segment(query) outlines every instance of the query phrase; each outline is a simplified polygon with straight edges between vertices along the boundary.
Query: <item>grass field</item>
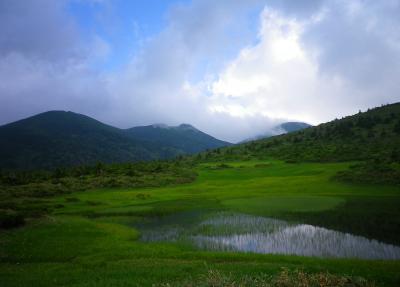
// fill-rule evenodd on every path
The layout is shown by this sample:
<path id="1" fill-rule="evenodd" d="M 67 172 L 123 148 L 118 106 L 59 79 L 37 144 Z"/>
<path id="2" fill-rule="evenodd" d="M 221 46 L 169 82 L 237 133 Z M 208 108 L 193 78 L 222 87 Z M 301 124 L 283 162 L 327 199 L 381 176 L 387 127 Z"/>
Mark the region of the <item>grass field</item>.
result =
<path id="1" fill-rule="evenodd" d="M 178 285 L 183 282 L 201 280 L 211 272 L 228 276 L 232 280 L 246 276 L 273 276 L 281 273 L 283 268 L 314 274 L 319 273 L 341 276 L 362 277 L 377 285 L 400 286 L 400 261 L 309 258 L 305 257 L 226 252 L 199 251 L 187 244 L 162 242 L 140 242 L 140 226 L 151 226 L 151 222 L 175 221 L 183 225 L 188 224 L 199 215 L 204 216 L 215 211 L 229 211 L 277 218 L 295 222 L 308 223 L 375 239 L 400 246 L 400 186 L 364 185 L 342 183 L 331 179 L 338 171 L 346 169 L 351 163 L 303 163 L 291 164 L 272 161 L 252 161 L 202 164 L 197 167 L 198 177 L 193 183 L 157 188 L 107 189 L 88 190 L 46 199 L 45 204 L 57 207 L 49 216 L 30 221 L 26 226 L 0 232 L 0 286 L 153 286 Z"/>

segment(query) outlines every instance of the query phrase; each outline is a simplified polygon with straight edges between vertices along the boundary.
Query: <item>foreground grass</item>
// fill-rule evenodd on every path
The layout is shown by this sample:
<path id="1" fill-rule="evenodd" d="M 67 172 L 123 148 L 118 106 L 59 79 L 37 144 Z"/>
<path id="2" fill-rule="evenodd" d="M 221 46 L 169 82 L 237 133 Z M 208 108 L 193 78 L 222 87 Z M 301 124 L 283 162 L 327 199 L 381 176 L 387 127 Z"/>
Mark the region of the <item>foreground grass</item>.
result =
<path id="1" fill-rule="evenodd" d="M 198 251 L 187 245 L 168 243 L 146 243 L 139 241 L 140 231 L 134 227 L 154 218 L 162 218 L 166 215 L 178 214 L 173 220 L 184 222 L 192 220 L 187 214 L 197 211 L 203 213 L 224 210 L 229 210 L 288 219 L 303 222 L 316 222 L 321 225 L 366 236 L 398 244 L 400 209 L 393 204 L 399 201 L 400 191 L 398 186 L 367 186 L 339 183 L 330 179 L 336 172 L 347 168 L 348 164 L 287 164 L 275 161 L 261 162 L 248 161 L 223 165 L 208 163 L 198 167 L 199 178 L 193 183 L 162 188 L 118 189 L 102 189 L 68 194 L 46 200 L 46 205 L 56 206 L 50 216 L 29 222 L 26 227 L 0 232 L 0 281 L 2 286 L 150 286 L 154 283 L 158 286 L 189 286 L 187 282 L 200 285 L 199 280 L 208 278 L 210 270 L 226 281 L 226 285 L 203 285 L 208 286 L 242 286 L 227 284 L 232 281 L 239 282 L 245 278 L 269 278 L 269 283 L 282 275 L 282 267 L 287 268 L 291 278 L 296 278 L 301 271 L 310 280 L 329 273 L 333 280 L 363 277 L 367 284 L 394 286 L 400 285 L 400 261 L 369 261 L 346 259 L 327 259 L 286 256 Z M 348 220 L 342 220 L 343 213 Z M 322 215 L 323 220 L 316 220 Z"/>
<path id="2" fill-rule="evenodd" d="M 172 285 L 186 287 L 196 286 L 201 287 L 222 287 L 226 286 L 233 287 L 242 287 L 246 286 L 257 287 L 302 287 L 307 286 L 324 287 L 328 286 L 337 287 L 369 287 L 376 286 L 374 282 L 366 280 L 360 277 L 344 276 L 337 276 L 327 273 L 320 273 L 310 274 L 300 270 L 291 271 L 286 268 L 282 268 L 282 270 L 279 274 L 275 275 L 242 276 L 238 278 L 230 274 L 227 275 L 215 270 L 209 270 L 207 274 L 195 279 L 189 279 L 182 282 L 177 282 Z M 158 286 L 167 287 L 171 286 L 170 283 L 164 283 Z"/>

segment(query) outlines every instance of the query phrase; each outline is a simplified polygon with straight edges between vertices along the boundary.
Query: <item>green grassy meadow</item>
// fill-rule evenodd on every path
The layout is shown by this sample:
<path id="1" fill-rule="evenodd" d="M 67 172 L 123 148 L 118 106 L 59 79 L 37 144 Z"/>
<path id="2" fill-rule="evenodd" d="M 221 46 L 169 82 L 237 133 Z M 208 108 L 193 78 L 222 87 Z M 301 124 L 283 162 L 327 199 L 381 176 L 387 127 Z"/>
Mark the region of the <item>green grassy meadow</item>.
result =
<path id="1" fill-rule="evenodd" d="M 48 215 L 31 220 L 21 227 L 0 231 L 0 286 L 176 286 L 188 280 L 201 280 L 211 269 L 234 278 L 245 276 L 273 276 L 285 268 L 312 273 L 323 272 L 340 276 L 362 277 L 380 286 L 400 286 L 400 262 L 396 260 L 327 259 L 306 257 L 227 252 L 200 251 L 188 244 L 165 242 L 140 242 L 140 226 L 158 219 L 169 218 L 183 224 L 192 220 L 191 214 L 199 213 L 203 216 L 216 211 L 231 211 L 277 218 L 295 222 L 312 224 L 374 239 L 400 246 L 400 189 L 398 185 L 368 185 L 340 182 L 331 178 L 339 171 L 346 170 L 352 163 L 286 163 L 274 160 L 216 163 L 203 163 L 196 166 L 197 179 L 191 183 L 178 184 L 165 187 L 92 189 L 46 198 L 45 204 L 55 207 Z"/>

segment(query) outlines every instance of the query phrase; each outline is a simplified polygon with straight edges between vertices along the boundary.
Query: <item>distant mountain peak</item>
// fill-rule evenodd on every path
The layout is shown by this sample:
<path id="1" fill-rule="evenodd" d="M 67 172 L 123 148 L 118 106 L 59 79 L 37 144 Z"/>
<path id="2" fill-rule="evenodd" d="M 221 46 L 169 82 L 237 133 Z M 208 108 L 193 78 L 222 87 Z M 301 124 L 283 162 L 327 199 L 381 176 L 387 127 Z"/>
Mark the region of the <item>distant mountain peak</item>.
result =
<path id="1" fill-rule="evenodd" d="M 177 126 L 170 126 L 166 124 L 160 123 L 156 123 L 158 124 L 153 124 L 149 126 L 153 128 L 164 129 L 171 129 L 188 130 L 199 131 L 195 127 L 189 124 L 185 123 L 183 123 Z"/>
<path id="2" fill-rule="evenodd" d="M 286 132 L 291 132 L 307 128 L 313 126 L 307 123 L 301 122 L 286 122 L 279 125 L 279 127 L 283 129 Z"/>
<path id="3" fill-rule="evenodd" d="M 258 135 L 254 137 L 246 139 L 241 142 L 246 142 L 251 141 L 258 140 L 270 137 L 288 133 L 304 129 L 309 127 L 313 127 L 310 124 L 302 122 L 297 122 L 291 121 L 293 122 L 285 122 L 278 125 L 273 128 L 269 131 L 264 133 L 265 134 Z"/>

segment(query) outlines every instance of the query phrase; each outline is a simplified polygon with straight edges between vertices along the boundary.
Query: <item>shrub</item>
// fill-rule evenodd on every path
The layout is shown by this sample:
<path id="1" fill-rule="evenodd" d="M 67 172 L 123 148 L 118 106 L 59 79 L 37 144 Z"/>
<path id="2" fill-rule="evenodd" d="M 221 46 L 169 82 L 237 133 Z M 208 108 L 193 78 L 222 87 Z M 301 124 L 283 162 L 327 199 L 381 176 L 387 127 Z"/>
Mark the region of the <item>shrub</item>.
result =
<path id="1" fill-rule="evenodd" d="M 144 200 L 148 198 L 150 198 L 151 195 L 149 194 L 142 193 L 138 193 L 136 196 L 137 199 Z"/>
<path id="2" fill-rule="evenodd" d="M 216 168 L 220 169 L 231 168 L 233 167 L 229 165 L 224 163 L 221 163 L 217 165 Z"/>
<path id="3" fill-rule="evenodd" d="M 25 222 L 23 215 L 15 211 L 11 210 L 0 210 L 0 228 L 12 228 L 20 226 L 24 224 Z"/>
<path id="4" fill-rule="evenodd" d="M 68 202 L 77 202 L 81 201 L 77 198 L 73 197 L 68 197 L 64 199 Z"/>

